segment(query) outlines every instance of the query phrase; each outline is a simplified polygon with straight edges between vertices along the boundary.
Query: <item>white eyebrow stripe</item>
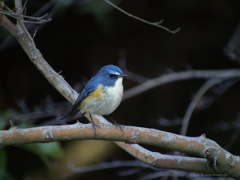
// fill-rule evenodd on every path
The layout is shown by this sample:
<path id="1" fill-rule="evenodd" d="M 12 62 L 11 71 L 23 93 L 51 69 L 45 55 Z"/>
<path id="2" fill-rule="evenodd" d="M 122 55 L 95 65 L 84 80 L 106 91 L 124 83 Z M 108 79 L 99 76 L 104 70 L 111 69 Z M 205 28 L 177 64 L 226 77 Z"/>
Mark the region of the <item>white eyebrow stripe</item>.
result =
<path id="1" fill-rule="evenodd" d="M 119 76 L 121 74 L 117 72 L 115 72 L 111 73 Z"/>

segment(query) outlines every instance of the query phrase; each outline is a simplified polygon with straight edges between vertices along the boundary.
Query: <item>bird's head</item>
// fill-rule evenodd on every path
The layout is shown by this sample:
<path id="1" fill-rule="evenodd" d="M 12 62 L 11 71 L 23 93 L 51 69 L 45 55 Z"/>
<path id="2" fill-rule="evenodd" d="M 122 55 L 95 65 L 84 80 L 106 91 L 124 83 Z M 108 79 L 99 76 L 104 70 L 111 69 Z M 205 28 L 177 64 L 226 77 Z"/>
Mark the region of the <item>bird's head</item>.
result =
<path id="1" fill-rule="evenodd" d="M 122 78 L 128 76 L 124 74 L 123 74 L 122 70 L 118 67 L 114 65 L 107 65 L 103 67 L 102 67 L 97 74 L 97 77 L 101 79 L 103 85 L 106 86 L 114 86 L 117 80 L 122 79 Z"/>

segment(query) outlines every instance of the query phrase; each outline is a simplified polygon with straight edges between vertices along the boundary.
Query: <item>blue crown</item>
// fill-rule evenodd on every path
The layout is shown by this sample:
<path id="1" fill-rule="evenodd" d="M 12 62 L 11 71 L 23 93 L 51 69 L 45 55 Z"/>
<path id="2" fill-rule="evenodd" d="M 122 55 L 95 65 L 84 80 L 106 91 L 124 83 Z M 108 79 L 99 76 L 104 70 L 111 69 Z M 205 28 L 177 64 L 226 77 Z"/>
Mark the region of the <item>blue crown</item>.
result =
<path id="1" fill-rule="evenodd" d="M 123 74 L 122 70 L 118 67 L 114 65 L 107 65 L 103 67 L 99 70 L 99 73 L 105 73 L 103 72 L 107 73 L 105 72 L 112 73 L 118 75 L 122 75 Z"/>

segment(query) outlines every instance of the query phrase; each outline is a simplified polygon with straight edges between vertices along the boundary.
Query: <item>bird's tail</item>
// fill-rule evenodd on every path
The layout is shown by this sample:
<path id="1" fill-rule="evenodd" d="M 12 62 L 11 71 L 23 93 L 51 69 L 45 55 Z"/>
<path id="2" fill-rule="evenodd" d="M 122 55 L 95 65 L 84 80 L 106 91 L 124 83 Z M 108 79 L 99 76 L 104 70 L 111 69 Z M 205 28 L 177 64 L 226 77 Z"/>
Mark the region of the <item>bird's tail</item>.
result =
<path id="1" fill-rule="evenodd" d="M 79 110 L 74 108 L 73 107 L 70 111 L 63 115 L 62 116 L 60 119 L 62 120 L 63 119 L 71 120 L 78 112 Z"/>

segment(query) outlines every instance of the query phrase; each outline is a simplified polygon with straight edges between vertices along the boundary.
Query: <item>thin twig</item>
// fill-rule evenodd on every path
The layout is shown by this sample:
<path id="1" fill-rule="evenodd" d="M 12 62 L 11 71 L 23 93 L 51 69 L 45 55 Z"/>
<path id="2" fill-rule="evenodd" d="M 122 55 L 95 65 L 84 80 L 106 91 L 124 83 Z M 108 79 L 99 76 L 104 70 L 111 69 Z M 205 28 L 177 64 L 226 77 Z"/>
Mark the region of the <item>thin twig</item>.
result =
<path id="1" fill-rule="evenodd" d="M 42 14 L 48 14 L 48 18 L 49 20 L 52 19 L 52 18 L 56 11 L 56 8 L 53 8 L 50 12 L 46 13 L 56 2 L 55 0 L 52 0 L 44 4 L 41 8 L 42 9 L 40 9 L 31 16 L 35 17 L 40 16 L 41 18 Z M 0 52 L 5 48 L 11 44 L 14 44 L 15 42 L 14 40 L 13 42 L 13 37 L 11 36 L 9 36 L 5 38 L 1 44 L 0 42 Z M 37 31 L 33 30 L 36 25 L 37 24 L 35 23 L 30 23 L 32 24 L 28 24 L 27 29 L 28 27 L 28 31 L 33 32 L 33 33 Z M 43 28 L 45 24 L 43 23 L 42 22 L 40 28 L 38 28 L 38 32 Z M 4 7 L 8 12 L 12 10 L 7 6 L 5 5 Z M 38 26 L 40 24 L 38 23 L 37 23 Z"/>
<path id="2" fill-rule="evenodd" d="M 164 20 L 163 19 L 157 22 L 150 22 L 134 15 L 129 13 L 122 9 L 117 6 L 111 2 L 107 0 L 103 0 L 107 3 L 119 11 L 128 16 L 142 22 L 150 25 L 155 26 L 159 28 L 163 29 L 170 33 L 174 34 L 180 31 L 180 30 L 179 26 L 178 28 L 174 30 L 170 30 L 170 29 L 164 26 L 160 25 Z"/>
<path id="3" fill-rule="evenodd" d="M 193 70 L 178 72 L 171 73 L 163 75 L 147 81 L 126 91 L 125 91 L 124 95 L 123 100 L 136 96 L 160 85 L 162 85 L 177 81 L 180 81 L 190 79 L 203 79 L 216 78 L 225 79 L 240 78 L 240 70 L 238 69 L 227 69 L 223 70 Z"/>
<path id="4" fill-rule="evenodd" d="M 190 119 L 195 108 L 199 102 L 200 100 L 207 91 L 214 86 L 218 84 L 228 80 L 234 77 L 227 77 L 226 75 L 226 78 L 223 77 L 219 79 L 220 78 L 214 78 L 210 79 L 205 83 L 202 86 L 198 91 L 192 100 L 187 109 L 182 122 L 182 126 L 180 132 L 180 134 L 185 135 L 187 134 L 187 131 Z M 226 90 L 227 89 L 234 85 L 235 83 L 239 81 L 240 80 L 234 79 L 234 81 L 233 82 L 229 81 L 227 82 L 231 82 L 219 93 L 221 94 L 225 92 Z M 223 74 L 220 75 L 224 75 L 224 72 Z"/>
<path id="5" fill-rule="evenodd" d="M 15 1 L 16 14 L 19 14 L 20 15 L 18 19 L 16 20 L 18 20 L 17 23 L 19 23 L 23 24 L 24 23 L 23 19 L 24 21 L 23 14 L 23 10 L 22 1 L 20 0 L 15 0 L 14 3 Z"/>
<path id="6" fill-rule="evenodd" d="M 40 17 L 34 17 L 21 14 L 19 14 L 16 12 L 12 11 L 8 11 L 1 9 L 0 8 L 0 12 L 6 15 L 16 19 L 24 19 L 24 22 L 27 23 L 33 23 L 38 24 L 45 23 L 51 21 L 51 18 L 45 19 L 43 18 L 46 18 L 48 15 L 48 13 L 45 14 Z"/>
<path id="7" fill-rule="evenodd" d="M 133 167 L 142 168 L 148 168 L 153 169 L 153 167 L 144 163 L 140 161 L 134 160 L 125 160 L 121 161 L 105 162 L 96 164 L 82 167 L 70 167 L 71 171 L 65 175 L 64 175 L 56 179 L 58 180 L 62 180 L 71 179 L 72 177 L 82 173 L 85 173 L 97 171 L 106 170 L 114 168 L 129 168 Z"/>
<path id="8" fill-rule="evenodd" d="M 4 6 L 4 1 L 0 0 L 0 11 Z M 3 19 L 3 13 L 0 12 L 0 27 Z"/>
<path id="9" fill-rule="evenodd" d="M 17 14 L 21 15 L 17 20 L 17 24 L 16 28 L 17 27 L 20 34 L 23 33 L 25 33 L 27 37 L 31 43 L 32 47 L 33 46 L 35 45 L 31 42 L 32 38 L 31 35 L 27 29 L 24 23 L 23 10 L 22 1 L 20 0 L 15 0 L 15 4 L 16 12 Z"/>
<path id="10" fill-rule="evenodd" d="M 196 94 L 191 102 L 188 107 L 184 116 L 180 132 L 181 135 L 186 135 L 190 119 L 195 108 L 204 94 L 211 88 L 215 85 L 221 82 L 222 82 L 222 80 L 217 78 L 213 78 L 213 79 L 208 80 L 199 90 Z"/>

